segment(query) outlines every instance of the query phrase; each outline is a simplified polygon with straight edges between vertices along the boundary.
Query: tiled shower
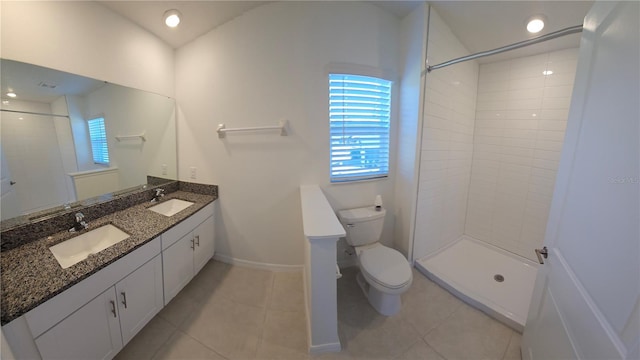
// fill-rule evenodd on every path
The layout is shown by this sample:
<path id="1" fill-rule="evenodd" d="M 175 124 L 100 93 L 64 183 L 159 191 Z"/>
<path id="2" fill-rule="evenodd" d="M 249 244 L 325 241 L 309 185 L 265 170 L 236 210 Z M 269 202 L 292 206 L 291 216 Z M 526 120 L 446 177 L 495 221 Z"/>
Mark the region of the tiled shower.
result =
<path id="1" fill-rule="evenodd" d="M 423 129 L 420 157 L 419 184 L 413 252 L 414 259 L 425 257 L 465 235 L 478 239 L 518 255 L 535 260 L 534 248 L 542 245 L 567 119 L 576 68 L 578 49 L 574 48 L 497 62 L 478 64 L 474 61 L 462 63 L 433 71 L 427 75 L 426 81 Z M 438 14 L 432 9 L 430 19 L 428 49 L 428 63 L 433 64 L 469 54 Z"/>
<path id="2" fill-rule="evenodd" d="M 465 234 L 535 261 L 534 249 L 542 246 L 569 109 L 576 67 L 578 49 L 568 49 L 532 56 L 480 65 L 474 139 L 474 150 L 465 229 Z"/>
<path id="3" fill-rule="evenodd" d="M 413 245 L 413 257 L 419 270 L 454 294 L 519 331 L 523 329 L 536 276 L 535 249 L 542 248 L 569 110 L 578 54 L 577 47 L 495 62 L 479 64 L 474 61 L 464 62 L 432 71 L 425 76 L 424 106 L 417 203 Z M 427 63 L 433 65 L 469 54 L 437 12 L 431 8 L 427 46 Z"/>

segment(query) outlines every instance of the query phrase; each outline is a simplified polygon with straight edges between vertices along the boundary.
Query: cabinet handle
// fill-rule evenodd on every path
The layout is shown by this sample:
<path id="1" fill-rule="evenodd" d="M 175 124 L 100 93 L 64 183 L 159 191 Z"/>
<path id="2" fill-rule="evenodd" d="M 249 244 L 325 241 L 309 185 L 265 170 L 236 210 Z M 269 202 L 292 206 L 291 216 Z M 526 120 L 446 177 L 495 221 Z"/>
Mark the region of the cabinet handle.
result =
<path id="1" fill-rule="evenodd" d="M 127 307 L 126 293 L 125 292 L 121 292 L 122 298 L 123 296 L 122 305 L 123 303 L 125 310 Z"/>
<path id="2" fill-rule="evenodd" d="M 111 311 L 115 319 L 116 316 L 117 318 L 116 310 L 116 306 L 115 302 L 116 301 L 110 300 L 111 307 Z"/>
<path id="3" fill-rule="evenodd" d="M 199 247 L 200 246 L 199 235 L 196 235 L 195 237 L 196 241 L 196 245 Z"/>
<path id="4" fill-rule="evenodd" d="M 191 240 L 191 245 L 190 247 L 193 251 L 195 248 L 195 244 L 194 246 L 195 242 L 195 240 L 193 237 Z"/>

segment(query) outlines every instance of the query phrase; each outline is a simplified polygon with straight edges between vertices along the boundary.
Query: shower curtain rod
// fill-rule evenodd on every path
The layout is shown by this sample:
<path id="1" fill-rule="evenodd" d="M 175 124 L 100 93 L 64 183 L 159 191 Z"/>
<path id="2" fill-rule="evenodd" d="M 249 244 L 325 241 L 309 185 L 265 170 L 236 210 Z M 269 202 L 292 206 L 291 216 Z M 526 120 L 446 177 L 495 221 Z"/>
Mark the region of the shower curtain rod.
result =
<path id="1" fill-rule="evenodd" d="M 583 25 L 576 25 L 534 38 L 497 48 L 457 58 L 432 66 L 428 66 L 422 73 L 428 72 L 454 64 L 500 53 L 520 48 L 553 39 L 567 35 L 581 32 L 583 29 Z"/>
<path id="2" fill-rule="evenodd" d="M 69 118 L 69 116 L 67 115 L 51 114 L 47 113 L 33 112 L 27 111 L 23 111 L 4 109 L 0 109 L 1 112 L 6 112 L 22 114 L 37 115 L 49 116 L 56 117 L 60 117 Z"/>

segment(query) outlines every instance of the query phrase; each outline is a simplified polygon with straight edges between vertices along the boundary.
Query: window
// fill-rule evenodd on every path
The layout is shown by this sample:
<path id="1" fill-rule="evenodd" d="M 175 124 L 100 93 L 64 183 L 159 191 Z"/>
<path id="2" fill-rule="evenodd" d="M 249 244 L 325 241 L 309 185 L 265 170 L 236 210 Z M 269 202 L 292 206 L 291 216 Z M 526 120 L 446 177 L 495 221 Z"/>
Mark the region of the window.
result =
<path id="1" fill-rule="evenodd" d="M 330 155 L 330 182 L 342 182 L 387 177 L 389 169 L 389 141 L 391 102 L 391 82 L 386 80 L 372 77 L 346 74 L 329 74 L 329 81 Z"/>
<path id="2" fill-rule="evenodd" d="M 106 131 L 104 122 L 104 118 L 96 118 L 94 119 L 88 120 L 89 133 L 93 156 L 94 163 L 98 164 L 109 165 L 109 156 L 107 142 Z"/>

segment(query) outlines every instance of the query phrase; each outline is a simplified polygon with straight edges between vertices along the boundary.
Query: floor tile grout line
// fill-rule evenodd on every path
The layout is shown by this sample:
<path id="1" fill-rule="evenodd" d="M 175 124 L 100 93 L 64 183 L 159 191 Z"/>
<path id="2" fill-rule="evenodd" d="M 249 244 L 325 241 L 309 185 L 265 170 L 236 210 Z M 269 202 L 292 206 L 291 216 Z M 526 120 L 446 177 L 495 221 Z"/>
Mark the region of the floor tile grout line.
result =
<path id="1" fill-rule="evenodd" d="M 201 345 L 210 350 L 216 354 L 220 356 L 225 359 L 230 359 L 228 358 L 213 348 L 208 346 L 197 339 L 193 337 L 187 333 L 183 331 L 181 331 L 182 333 Z M 180 329 L 177 330 L 180 331 Z"/>
<path id="2" fill-rule="evenodd" d="M 152 360 L 158 355 L 159 351 L 169 344 L 171 339 L 176 333 L 179 329 L 170 322 L 164 319 L 163 320 L 165 321 L 173 327 L 173 331 L 172 332 L 169 336 L 165 343 L 164 343 L 156 349 L 153 353 L 150 358 Z"/>
<path id="3" fill-rule="evenodd" d="M 506 346 L 502 355 L 501 358 L 503 360 L 505 359 L 507 352 L 508 351 L 514 336 L 514 332 L 512 331 Z"/>
<path id="4" fill-rule="evenodd" d="M 268 313 L 270 311 L 270 307 L 275 283 L 275 274 L 273 271 L 269 271 L 271 274 L 271 283 L 269 287 L 270 290 L 267 293 L 267 299 L 265 299 L 265 305 L 263 319 L 262 324 L 262 328 L 259 340 L 256 349 L 256 353 L 255 355 L 257 359 L 257 353 L 261 346 L 263 342 L 266 329 L 266 325 Z"/>
<path id="5" fill-rule="evenodd" d="M 434 330 L 442 325 L 448 320 L 456 313 L 462 309 L 463 309 L 465 304 L 462 302 L 454 309 L 456 310 L 451 311 L 448 315 L 438 322 L 438 324 L 434 326 L 426 332 L 424 336 L 422 337 L 424 338 L 430 334 Z"/>
<path id="6" fill-rule="evenodd" d="M 448 360 L 446 356 L 440 352 L 433 346 L 426 341 L 427 340 L 423 338 L 422 341 L 431 349 L 439 356 L 443 359 L 446 360 Z"/>
<path id="7" fill-rule="evenodd" d="M 443 324 L 448 318 L 452 316 L 455 311 L 454 311 L 439 324 L 431 329 L 426 333 L 424 337 L 421 338 L 423 342 L 433 350 L 437 354 L 444 360 L 448 360 L 446 356 L 439 351 L 438 350 L 438 349 L 428 342 L 426 338 L 431 332 Z"/>
<path id="8" fill-rule="evenodd" d="M 407 352 L 416 344 L 421 341 L 425 342 L 424 341 L 417 332 L 418 338 L 419 339 L 412 343 L 408 346 L 402 352 L 397 355 L 392 357 L 392 359 L 396 359 L 401 356 L 405 354 Z"/>

